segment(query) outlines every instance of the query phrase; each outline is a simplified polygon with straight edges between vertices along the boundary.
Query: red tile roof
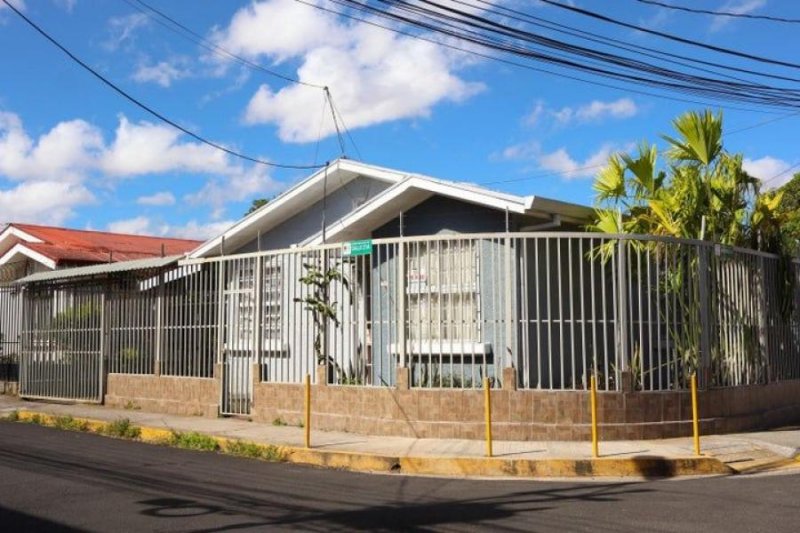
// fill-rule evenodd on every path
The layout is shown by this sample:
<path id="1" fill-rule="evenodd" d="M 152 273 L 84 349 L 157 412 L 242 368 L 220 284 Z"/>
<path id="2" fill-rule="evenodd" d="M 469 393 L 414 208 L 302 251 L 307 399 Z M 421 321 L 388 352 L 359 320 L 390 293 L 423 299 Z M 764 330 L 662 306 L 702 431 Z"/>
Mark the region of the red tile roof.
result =
<path id="1" fill-rule="evenodd" d="M 57 263 L 91 263 L 114 262 L 155 257 L 163 255 L 179 255 L 189 252 L 200 245 L 202 241 L 114 233 L 63 228 L 25 224 L 11 223 L 10 225 L 44 242 L 41 243 L 22 243 L 27 247 L 51 259 Z"/>

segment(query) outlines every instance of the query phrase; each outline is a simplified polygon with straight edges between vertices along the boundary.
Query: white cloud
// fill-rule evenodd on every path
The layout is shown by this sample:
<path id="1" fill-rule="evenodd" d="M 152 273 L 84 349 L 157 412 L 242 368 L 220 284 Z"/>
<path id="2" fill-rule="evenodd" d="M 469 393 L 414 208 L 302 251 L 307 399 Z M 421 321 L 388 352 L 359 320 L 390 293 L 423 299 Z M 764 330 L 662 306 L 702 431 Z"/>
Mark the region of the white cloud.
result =
<path id="1" fill-rule="evenodd" d="M 270 178 L 264 169 L 254 167 L 248 171 L 228 176 L 224 180 L 212 179 L 205 184 L 203 188 L 196 192 L 187 195 L 183 198 L 187 203 L 195 205 L 208 205 L 212 207 L 211 218 L 218 219 L 223 216 L 225 203 L 238 202 L 256 196 L 277 192 L 279 184 Z"/>
<path id="2" fill-rule="evenodd" d="M 187 224 L 178 226 L 167 226 L 165 229 L 165 234 L 172 237 L 190 239 L 205 240 L 218 235 L 222 233 L 237 222 L 234 220 L 225 220 L 208 223 L 200 223 L 195 220 L 191 220 Z"/>
<path id="3" fill-rule="evenodd" d="M 534 126 L 539 125 L 542 118 L 546 112 L 546 107 L 543 100 L 538 100 L 535 105 L 533 110 L 529 113 L 523 118 L 523 124 L 530 126 Z"/>
<path id="4" fill-rule="evenodd" d="M 144 216 L 139 216 L 134 218 L 119 220 L 108 224 L 107 230 L 111 232 L 118 233 L 140 235 L 152 235 L 154 234 L 150 219 Z"/>
<path id="5" fill-rule="evenodd" d="M 610 155 L 615 152 L 632 148 L 632 146 L 627 145 L 621 148 L 613 143 L 606 143 L 584 160 L 576 159 L 563 147 L 551 152 L 545 152 L 536 140 L 507 147 L 500 154 L 500 159 L 511 160 L 525 160 L 535 162 L 539 169 L 559 174 L 566 180 L 581 178 L 590 178 L 597 174 L 599 168 L 605 165 Z"/>
<path id="6" fill-rule="evenodd" d="M 136 199 L 136 203 L 140 205 L 153 206 L 170 206 L 175 204 L 176 202 L 175 196 L 169 191 L 161 191 L 148 196 L 142 196 Z"/>
<path id="7" fill-rule="evenodd" d="M 766 0 L 731 0 L 719 7 L 718 11 L 728 12 L 738 14 L 748 14 L 761 8 L 766 4 Z M 733 21 L 732 17 L 722 16 L 714 16 L 710 28 L 710 32 L 717 32 Z"/>
<path id="8" fill-rule="evenodd" d="M 770 156 L 766 156 L 758 159 L 754 159 L 744 158 L 742 165 L 743 169 L 749 174 L 763 181 L 767 181 L 766 186 L 770 188 L 780 187 L 792 178 L 792 173 L 788 171 L 791 166 L 788 162 Z"/>
<path id="9" fill-rule="evenodd" d="M 131 44 L 135 39 L 135 34 L 142 28 L 146 27 L 149 23 L 149 19 L 145 13 L 133 13 L 128 15 L 117 17 L 112 17 L 108 22 L 108 28 L 109 38 L 102 44 L 105 48 L 112 51 L 117 49 L 124 45 Z"/>
<path id="10" fill-rule="evenodd" d="M 25 11 L 27 6 L 24 0 L 10 0 L 9 4 L 11 4 L 16 8 L 21 11 Z M 8 8 L 7 7 L 4 3 L 0 3 L 0 11 L 1 11 Z"/>
<path id="11" fill-rule="evenodd" d="M 53 0 L 57 5 L 68 12 L 72 12 L 77 3 L 77 0 Z"/>
<path id="12" fill-rule="evenodd" d="M 140 64 L 131 77 L 136 81 L 142 83 L 146 83 L 151 82 L 166 88 L 171 86 L 174 81 L 177 81 L 191 76 L 191 71 L 185 67 L 186 60 L 180 58 L 169 61 L 161 61 L 152 65 Z"/>
<path id="13" fill-rule="evenodd" d="M 16 114 L 0 111 L 0 174 L 15 180 L 53 180 L 80 181 L 85 173 L 85 169 L 92 165 L 92 161 L 103 148 L 103 140 L 100 132 L 97 128 L 82 120 L 62 121 L 34 142 L 24 129 L 21 119 Z"/>
<path id="14" fill-rule="evenodd" d="M 0 111 L 0 188 L 4 181 L 60 183 L 73 187 L 65 191 L 65 209 L 56 211 L 52 218 L 60 220 L 72 212 L 69 206 L 73 203 L 88 199 L 76 192 L 89 192 L 83 186 L 99 176 L 123 179 L 147 175 L 173 173 L 189 174 L 206 180 L 206 185 L 195 193 L 188 196 L 187 200 L 196 205 L 211 205 L 214 218 L 222 218 L 226 203 L 240 201 L 257 194 L 275 192 L 280 184 L 272 179 L 266 166 L 251 164 L 245 165 L 223 152 L 205 144 L 184 141 L 181 134 L 170 127 L 142 121 L 134 123 L 122 115 L 110 145 L 106 143 L 99 129 L 83 120 L 63 121 L 36 139 L 27 134 L 20 118 L 16 114 Z M 170 192 L 162 192 L 151 196 L 138 198 L 139 205 L 173 205 L 176 200 Z M 12 189 L 17 194 L 27 191 L 39 191 L 31 186 Z M 24 214 L 28 212 L 21 207 L 11 212 Z M 11 191 L 4 191 L 8 199 Z M 103 180 L 107 184 L 114 181 Z"/>
<path id="15" fill-rule="evenodd" d="M 107 148 L 99 162 L 101 169 L 108 174 L 123 177 L 171 171 L 213 173 L 230 173 L 232 169 L 228 155 L 223 152 L 205 144 L 180 141 L 181 133 L 169 126 L 142 121 L 138 123 L 132 123 L 125 117 L 121 115 L 112 145 Z"/>
<path id="16" fill-rule="evenodd" d="M 10 189 L 4 189 L 0 185 L 0 215 L 4 222 L 27 222 L 57 225 L 61 225 L 75 214 L 74 210 L 79 206 L 92 203 L 94 198 L 91 192 L 83 186 L 61 181 L 36 181 L 21 183 Z"/>
<path id="17" fill-rule="evenodd" d="M 564 107 L 552 113 L 556 121 L 563 125 L 573 122 L 585 122 L 598 121 L 608 118 L 621 119 L 630 118 L 638 114 L 639 109 L 636 103 L 630 98 L 621 98 L 617 100 L 607 102 L 596 100 L 584 105 L 576 107 Z"/>
<path id="18" fill-rule="evenodd" d="M 614 146 L 610 144 L 606 144 L 583 161 L 574 159 L 563 147 L 551 153 L 541 154 L 537 159 L 539 167 L 545 170 L 556 172 L 562 175 L 564 179 L 569 180 L 579 178 L 590 178 L 597 174 L 599 168 L 606 164 L 608 158 L 615 150 Z"/>
<path id="19" fill-rule="evenodd" d="M 460 102 L 482 90 L 484 85 L 463 80 L 453 73 L 468 62 L 461 57 L 428 42 L 394 34 L 362 23 L 348 22 L 290 0 L 268 0 L 240 9 L 227 27 L 216 31 L 213 38 L 225 49 L 255 59 L 265 56 L 276 63 L 299 58 L 297 75 L 302 81 L 330 86 L 336 104 L 350 128 L 364 127 L 388 121 L 429 116 L 434 105 L 445 101 Z M 307 142 L 316 140 L 319 130 L 320 91 L 304 86 L 290 85 L 276 91 L 264 83 L 253 96 L 244 113 L 245 122 L 252 124 L 277 123 L 280 139 L 289 142 Z M 332 121 L 327 121 L 321 134 L 330 136 L 335 130 Z"/>

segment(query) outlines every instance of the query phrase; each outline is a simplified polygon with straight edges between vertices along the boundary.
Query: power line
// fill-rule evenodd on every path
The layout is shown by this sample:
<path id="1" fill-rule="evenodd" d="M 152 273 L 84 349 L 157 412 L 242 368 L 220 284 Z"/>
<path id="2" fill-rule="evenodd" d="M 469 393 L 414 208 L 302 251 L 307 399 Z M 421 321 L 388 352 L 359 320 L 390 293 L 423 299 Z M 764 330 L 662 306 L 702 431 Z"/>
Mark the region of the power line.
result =
<path id="1" fill-rule="evenodd" d="M 431 37 L 410 32 L 392 26 L 381 24 L 369 19 L 357 16 L 347 12 L 329 8 L 303 0 L 294 0 L 297 2 L 318 10 L 326 12 L 401 35 L 433 44 L 465 54 L 528 70 L 592 85 L 643 95 L 660 99 L 707 106 L 716 105 L 724 109 L 737 110 L 758 113 L 775 113 L 777 112 L 760 109 L 744 108 L 732 105 L 707 102 L 655 93 L 638 89 L 611 84 L 551 70 L 492 55 L 479 52 L 474 47 L 470 48 L 455 45 L 451 41 L 442 41 Z M 345 0 L 330 0 L 331 2 L 344 6 Z"/>
<path id="2" fill-rule="evenodd" d="M 698 14 L 729 17 L 750 19 L 786 23 L 800 23 L 800 19 L 787 18 L 765 15 L 756 15 L 745 13 L 739 13 L 727 11 L 719 11 L 695 8 L 666 3 L 654 0 L 634 0 L 638 2 L 668 9 Z"/>
<path id="3" fill-rule="evenodd" d="M 800 108 L 800 90 L 749 83 L 738 83 L 686 73 L 644 62 L 638 59 L 616 55 L 593 48 L 582 47 L 526 31 L 516 26 L 509 26 L 496 21 L 428 0 L 421 0 L 415 3 L 402 0 L 377 0 L 377 4 L 389 4 L 384 8 L 376 7 L 366 0 L 329 0 L 336 4 L 432 32 L 437 33 L 488 49 L 518 56 L 534 61 L 552 64 L 557 66 L 623 82 L 698 95 L 702 97 L 743 102 L 772 107 Z M 521 41 L 544 47 L 546 51 L 520 45 Z"/>
<path id="4" fill-rule="evenodd" d="M 278 168 L 307 170 L 321 168 L 325 165 L 291 164 L 275 163 L 241 153 L 230 149 L 218 143 L 207 139 L 175 122 L 134 97 L 102 75 L 71 52 L 54 38 L 20 11 L 11 3 L 7 0 L 0 0 L 10 9 L 41 35 L 86 70 L 110 88 L 138 107 L 167 124 L 200 142 L 237 158 L 262 165 Z"/>
<path id="5" fill-rule="evenodd" d="M 647 28 L 612 18 L 602 14 L 578 7 L 550 0 L 539 0 L 543 3 L 616 25 L 658 36 L 667 39 L 689 45 L 725 54 L 770 64 L 800 69 L 800 64 L 759 56 L 728 48 L 702 43 L 673 34 Z"/>

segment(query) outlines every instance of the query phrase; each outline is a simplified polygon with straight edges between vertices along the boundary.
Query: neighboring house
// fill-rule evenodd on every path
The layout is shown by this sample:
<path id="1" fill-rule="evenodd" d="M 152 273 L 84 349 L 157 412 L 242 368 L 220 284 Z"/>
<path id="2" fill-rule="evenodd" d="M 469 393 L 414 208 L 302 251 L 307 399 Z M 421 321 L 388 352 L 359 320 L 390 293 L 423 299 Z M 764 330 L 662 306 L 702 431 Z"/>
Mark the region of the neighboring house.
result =
<path id="1" fill-rule="evenodd" d="M 118 262 L 164 256 L 185 254 L 198 246 L 199 241 L 82 230 L 28 224 L 10 223 L 0 232 L 0 283 L 9 282 L 34 273 L 98 264 Z"/>
<path id="2" fill-rule="evenodd" d="M 393 382 L 395 364 L 405 356 L 418 366 L 421 361 L 446 360 L 451 369 L 469 364 L 473 367 L 494 367 L 516 341 L 509 340 L 500 315 L 513 303 L 505 294 L 519 286 L 520 266 L 519 254 L 535 254 L 533 247 L 505 256 L 509 244 L 502 239 L 503 232 L 558 231 L 582 231 L 594 213 L 590 207 L 534 196 L 521 196 L 497 192 L 468 183 L 454 182 L 340 159 L 326 169 L 320 170 L 190 253 L 189 260 L 345 242 L 355 240 L 423 236 L 436 236 L 431 241 L 420 240 L 398 247 L 397 241 L 375 245 L 368 259 L 347 260 L 335 253 L 331 254 L 350 282 L 348 290 L 334 283 L 330 289 L 341 309 L 342 332 L 331 335 L 328 352 L 341 354 L 341 371 L 349 376 L 349 368 L 369 367 L 360 373 L 375 384 Z M 286 252 L 265 261 L 261 275 L 264 288 L 262 353 L 266 359 L 263 379 L 286 380 L 295 353 L 302 357 L 312 348 L 311 328 L 284 325 L 296 319 L 298 280 L 310 259 Z M 224 290 L 227 295 L 225 350 L 230 355 L 251 356 L 256 299 L 252 298 L 256 263 L 243 260 L 229 263 Z M 398 333 L 397 301 L 405 297 L 407 336 Z M 483 239 L 457 239 L 458 234 L 493 234 Z M 561 267 L 568 268 L 565 252 Z M 446 234 L 454 239 L 436 240 Z"/>
<path id="3" fill-rule="evenodd" d="M 200 245 L 199 241 L 82 230 L 18 223 L 8 223 L 0 232 L 0 357 L 17 353 L 21 328 L 20 293 L 11 284 L 15 281 L 32 274 L 110 263 L 183 255 Z"/>

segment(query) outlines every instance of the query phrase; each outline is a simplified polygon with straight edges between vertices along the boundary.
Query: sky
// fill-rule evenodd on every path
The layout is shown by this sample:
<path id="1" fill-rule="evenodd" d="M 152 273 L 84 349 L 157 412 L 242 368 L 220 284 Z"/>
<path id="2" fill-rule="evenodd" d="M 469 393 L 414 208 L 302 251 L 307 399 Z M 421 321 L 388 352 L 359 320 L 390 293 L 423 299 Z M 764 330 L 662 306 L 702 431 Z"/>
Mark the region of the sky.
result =
<path id="1" fill-rule="evenodd" d="M 334 126 L 321 89 L 291 83 L 210 52 L 209 43 L 286 76 L 328 87 L 353 140 L 346 143 L 345 155 L 368 163 L 460 181 L 466 181 L 508 192 L 592 204 L 592 177 L 612 152 L 633 150 L 642 140 L 664 145 L 659 135 L 669 132 L 672 118 L 688 110 L 719 109 L 718 104 L 688 103 L 640 93 L 641 87 L 607 88 L 493 61 L 332 15 L 292 0 L 244 2 L 201 0 L 148 1 L 204 38 L 205 47 L 172 31 L 136 7 L 134 0 L 14 0 L 13 4 L 86 63 L 144 103 L 188 129 L 236 151 L 265 160 L 298 165 L 321 164 L 342 154 Z M 243 216 L 253 198 L 272 197 L 308 175 L 308 170 L 272 168 L 237 158 L 196 141 L 136 107 L 90 75 L 0 3 L 0 222 L 29 222 L 79 228 L 204 239 L 217 234 Z M 630 0 L 575 0 L 570 3 L 649 28 L 781 60 L 794 61 L 800 41 L 797 25 L 676 12 Z M 724 111 L 726 149 L 744 154 L 746 170 L 763 179 L 775 186 L 791 177 L 790 166 L 800 163 L 797 140 L 800 114 L 732 103 Z M 532 14 L 636 44 L 711 59 L 716 56 L 631 29 L 614 27 L 532 0 L 496 0 Z M 668 0 L 675 4 L 738 12 L 800 18 L 800 3 L 793 0 Z M 752 67 L 753 63 L 731 58 L 728 64 Z M 687 96 L 661 92 L 660 96 L 683 98 Z"/>

